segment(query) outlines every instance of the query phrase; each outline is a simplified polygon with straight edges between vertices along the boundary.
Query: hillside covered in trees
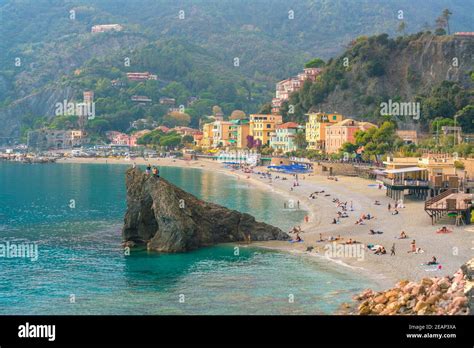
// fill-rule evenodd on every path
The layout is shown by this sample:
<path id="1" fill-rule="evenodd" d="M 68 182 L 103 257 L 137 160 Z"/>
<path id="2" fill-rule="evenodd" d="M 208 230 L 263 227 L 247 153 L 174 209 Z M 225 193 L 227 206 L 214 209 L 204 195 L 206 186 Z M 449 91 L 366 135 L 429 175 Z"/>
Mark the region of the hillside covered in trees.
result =
<path id="1" fill-rule="evenodd" d="M 16 138 L 27 130 L 52 121 L 56 103 L 65 100 L 81 101 L 83 89 L 95 90 L 98 117 L 92 125 L 98 129 L 114 128 L 123 130 L 134 120 L 145 117 L 160 121 L 166 111 L 154 102 L 150 107 L 138 108 L 129 100 L 132 95 L 146 95 L 156 102 L 162 96 L 175 98 L 178 106 L 191 97 L 197 97 L 199 101 L 186 111 L 191 117 L 191 125 L 196 125 L 200 117 L 210 114 L 213 105 L 220 105 L 227 116 L 234 108 L 255 113 L 274 94 L 274 83 L 298 72 L 306 62 L 315 56 L 327 60 L 343 51 L 357 36 L 385 33 L 393 34 L 400 29 L 401 14 L 404 24 L 403 33 L 412 33 L 424 28 L 434 28 L 434 19 L 446 7 L 452 9 L 451 32 L 472 30 L 474 15 L 470 9 L 473 1 L 450 0 L 381 2 L 376 0 L 297 0 L 188 1 L 148 0 L 133 1 L 119 0 L 1 0 L 0 5 L 0 120 L 3 126 L 0 130 L 0 138 Z M 110 81 L 117 79 L 123 81 L 129 71 L 148 71 L 158 75 L 158 80 L 144 83 L 125 83 L 119 88 L 111 88 Z M 119 23 L 125 28 L 122 32 L 93 34 L 90 29 L 94 24 Z M 301 111 L 315 105 L 325 106 L 322 100 L 301 101 Z M 328 83 L 319 97 L 330 103 L 329 89 L 335 87 Z M 359 42 L 361 54 L 369 49 L 364 42 Z M 126 58 L 130 58 L 130 66 L 123 64 Z M 328 68 L 337 61 L 330 60 Z"/>
<path id="2" fill-rule="evenodd" d="M 428 32 L 390 38 L 387 33 L 369 37 L 363 36 L 355 39 L 347 50 L 337 57 L 329 59 L 322 73 L 314 83 L 307 81 L 299 91 L 293 94 L 283 108 L 285 119 L 301 121 L 305 119 L 304 114 L 310 110 L 323 110 L 329 112 L 339 112 L 352 117 L 378 122 L 385 120 L 397 121 L 399 127 L 411 129 L 418 127 L 428 130 L 429 125 L 436 119 L 443 118 L 451 119 L 452 124 L 455 114 L 458 124 L 468 133 L 474 132 L 474 39 L 447 35 L 435 35 Z M 420 103 L 420 115 L 403 115 L 396 117 L 382 113 L 383 103 L 391 102 Z"/>

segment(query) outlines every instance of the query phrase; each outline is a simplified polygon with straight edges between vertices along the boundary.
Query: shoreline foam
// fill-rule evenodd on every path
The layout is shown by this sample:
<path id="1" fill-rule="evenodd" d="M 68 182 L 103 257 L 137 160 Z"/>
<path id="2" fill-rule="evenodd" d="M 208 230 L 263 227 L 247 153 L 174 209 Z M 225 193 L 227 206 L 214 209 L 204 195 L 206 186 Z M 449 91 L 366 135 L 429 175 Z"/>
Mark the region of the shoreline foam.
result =
<path id="1" fill-rule="evenodd" d="M 270 183 L 259 178 L 257 174 L 249 174 L 224 168 L 222 164 L 214 161 L 206 160 L 187 161 L 167 158 L 144 160 L 140 158 L 132 161 L 104 159 L 76 158 L 59 160 L 57 163 L 133 164 L 142 165 L 146 164 L 210 170 L 237 177 L 243 181 L 266 190 L 270 189 L 274 192 L 286 198 L 300 201 L 300 206 L 309 214 L 309 223 L 301 222 L 303 232 L 301 236 L 305 243 L 292 243 L 272 241 L 252 244 L 256 246 L 286 252 L 290 252 L 308 256 L 319 256 L 321 260 L 333 263 L 362 273 L 382 287 L 391 287 L 401 279 L 419 280 L 427 276 L 443 276 L 454 272 L 472 256 L 471 242 L 474 238 L 474 233 L 469 232 L 469 227 L 453 227 L 454 232 L 448 235 L 440 235 L 435 233 L 439 226 L 432 226 L 429 218 L 423 209 L 423 202 L 406 201 L 398 216 L 392 216 L 387 210 L 388 202 L 395 204 L 382 191 L 373 186 L 374 181 L 353 177 L 340 177 L 338 182 L 319 176 L 300 175 L 299 186 L 290 192 L 293 181 L 290 175 L 285 175 L 289 180 L 274 180 Z M 372 243 L 385 245 L 387 255 L 378 256 L 367 250 L 363 261 L 347 258 L 330 258 L 314 252 L 306 252 L 307 246 L 320 247 L 326 244 L 318 242 L 320 232 L 324 238 L 340 235 L 345 240 L 352 238 L 364 244 Z M 337 197 L 342 201 L 353 201 L 354 211 L 348 211 L 350 218 L 341 219 L 342 223 L 334 226 L 330 223 L 337 211 L 332 199 Z M 432 256 L 436 256 L 442 265 L 442 269 L 436 272 L 427 272 L 421 264 L 430 260 Z M 355 225 L 354 221 L 362 214 L 373 214 L 377 219 L 367 221 L 364 226 Z M 416 239 L 418 245 L 426 251 L 422 254 L 407 253 L 412 239 Z M 323 190 L 331 196 L 319 195 L 314 201 L 308 198 L 309 194 L 317 190 Z M 385 231 L 380 235 L 368 235 L 370 228 Z M 404 240 L 396 239 L 403 229 L 410 237 Z M 396 243 L 396 256 L 389 256 L 392 243 Z M 381 206 L 374 206 L 373 200 L 380 200 Z M 265 167 L 258 167 L 255 171 L 267 171 Z"/>

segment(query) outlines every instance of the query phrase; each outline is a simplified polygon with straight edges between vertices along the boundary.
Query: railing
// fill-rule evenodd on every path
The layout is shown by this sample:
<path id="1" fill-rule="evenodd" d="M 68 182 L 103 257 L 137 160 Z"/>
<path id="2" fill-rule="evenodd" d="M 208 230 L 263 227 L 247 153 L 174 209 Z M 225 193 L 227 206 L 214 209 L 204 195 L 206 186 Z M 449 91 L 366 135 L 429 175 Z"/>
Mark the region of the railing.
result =
<path id="1" fill-rule="evenodd" d="M 439 201 L 445 198 L 453 193 L 455 193 L 455 190 L 453 189 L 447 189 L 447 190 L 436 196 L 431 198 L 425 202 L 425 210 L 428 209 L 434 209 L 439 208 L 439 204 L 437 204 Z M 444 208 L 444 204 L 442 201 L 442 205 Z"/>
<path id="2" fill-rule="evenodd" d="M 392 186 L 410 186 L 427 187 L 429 186 L 429 182 L 424 180 L 405 180 L 397 179 L 383 178 L 382 181 L 386 184 Z"/>

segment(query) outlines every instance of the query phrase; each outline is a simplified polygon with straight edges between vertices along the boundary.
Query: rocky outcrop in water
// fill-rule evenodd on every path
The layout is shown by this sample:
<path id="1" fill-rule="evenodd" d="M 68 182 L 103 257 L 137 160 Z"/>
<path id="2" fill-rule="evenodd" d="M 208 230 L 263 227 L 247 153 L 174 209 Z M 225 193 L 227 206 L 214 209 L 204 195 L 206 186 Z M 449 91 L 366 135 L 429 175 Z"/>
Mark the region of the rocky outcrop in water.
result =
<path id="1" fill-rule="evenodd" d="M 407 280 L 402 280 L 393 288 L 386 291 L 379 292 L 375 292 L 371 290 L 366 290 L 361 294 L 353 298 L 361 303 L 358 307 L 358 314 L 365 315 L 391 315 L 395 314 L 414 315 L 461 315 L 474 314 L 474 305 L 473 301 L 474 289 L 474 259 L 472 259 L 462 266 L 453 276 L 428 278 L 424 278 L 419 282 L 411 282 Z"/>
<path id="2" fill-rule="evenodd" d="M 122 233 L 125 244 L 133 246 L 138 245 L 147 245 L 148 249 L 163 252 L 183 252 L 219 243 L 246 241 L 250 235 L 250 241 L 286 240 L 290 237 L 278 228 L 255 220 L 251 215 L 235 211 L 216 204 L 205 202 L 184 191 L 162 178 L 156 178 L 143 172 L 137 168 L 130 168 L 126 174 L 127 198 L 127 206 Z"/>

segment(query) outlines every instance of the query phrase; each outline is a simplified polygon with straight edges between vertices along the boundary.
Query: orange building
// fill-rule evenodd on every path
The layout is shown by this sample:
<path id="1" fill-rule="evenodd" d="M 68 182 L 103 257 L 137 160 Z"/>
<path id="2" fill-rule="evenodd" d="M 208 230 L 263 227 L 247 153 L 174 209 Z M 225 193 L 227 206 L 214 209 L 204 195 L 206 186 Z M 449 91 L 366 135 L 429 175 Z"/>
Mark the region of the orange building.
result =
<path id="1" fill-rule="evenodd" d="M 327 153 L 335 153 L 339 151 L 344 143 L 348 142 L 351 143 L 355 143 L 355 136 L 356 132 L 360 130 L 364 131 L 377 126 L 369 122 L 357 121 L 349 118 L 342 121 L 326 127 L 325 132 L 326 132 L 325 137 L 326 138 L 325 145 L 325 149 Z"/>

